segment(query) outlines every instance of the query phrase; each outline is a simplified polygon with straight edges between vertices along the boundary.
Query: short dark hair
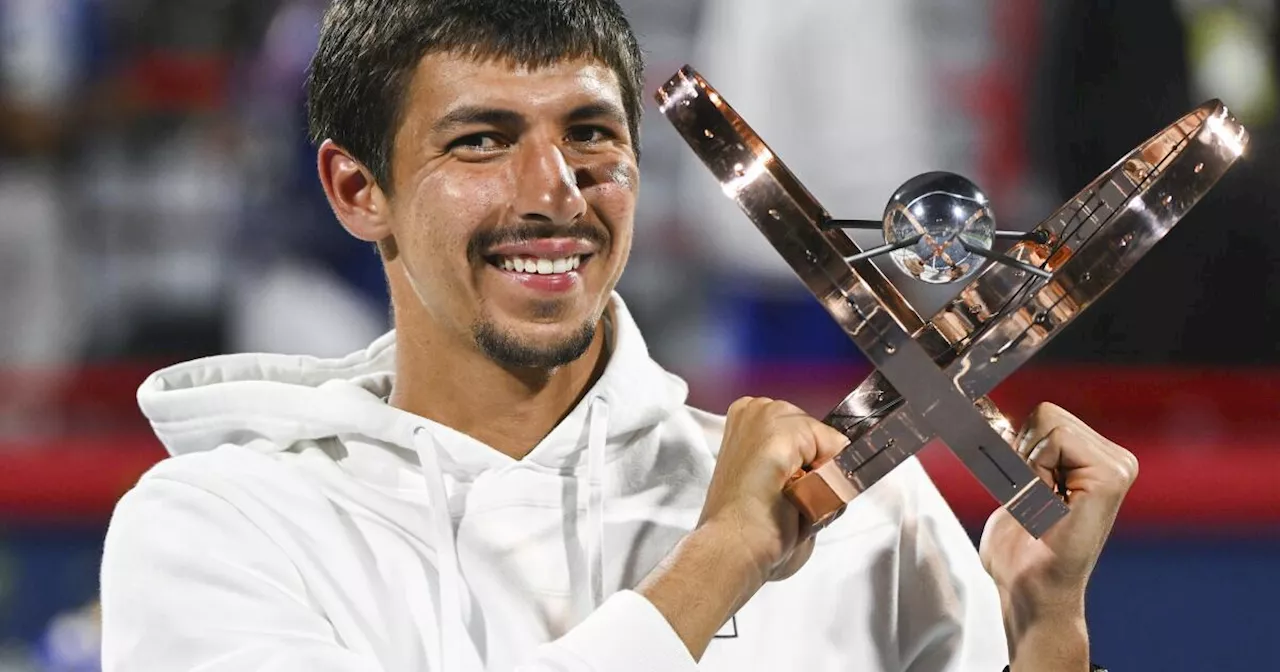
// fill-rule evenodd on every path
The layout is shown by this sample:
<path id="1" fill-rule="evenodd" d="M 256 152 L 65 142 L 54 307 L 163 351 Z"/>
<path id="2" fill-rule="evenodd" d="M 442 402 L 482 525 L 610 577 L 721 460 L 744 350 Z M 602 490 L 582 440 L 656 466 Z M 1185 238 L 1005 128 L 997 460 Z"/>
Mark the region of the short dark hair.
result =
<path id="1" fill-rule="evenodd" d="M 600 60 L 617 74 L 634 146 L 638 155 L 639 125 L 642 112 L 643 58 L 627 18 L 615 0 L 333 0 L 324 18 L 318 49 L 312 60 L 307 83 L 309 133 L 314 144 L 330 138 L 364 164 L 384 189 L 390 189 L 390 170 L 394 138 L 401 123 L 406 89 L 421 58 L 433 53 L 454 52 L 477 58 L 504 58 L 524 67 L 539 67 L 574 58 L 588 57 Z"/>

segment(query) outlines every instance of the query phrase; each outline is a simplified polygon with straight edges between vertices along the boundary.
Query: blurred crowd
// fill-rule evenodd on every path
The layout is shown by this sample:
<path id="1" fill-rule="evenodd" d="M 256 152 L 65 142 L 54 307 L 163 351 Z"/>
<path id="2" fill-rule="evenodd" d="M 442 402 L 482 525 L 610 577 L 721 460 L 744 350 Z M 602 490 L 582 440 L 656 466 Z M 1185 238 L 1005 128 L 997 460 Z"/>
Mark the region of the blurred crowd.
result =
<path id="1" fill-rule="evenodd" d="M 4 315 L 0 360 L 15 366 L 43 366 L 102 360 L 176 358 L 240 349 L 298 348 L 317 351 L 341 349 L 383 330 L 385 299 L 374 260 L 333 226 L 315 182 L 303 129 L 302 81 L 324 2 L 243 0 L 5 0 L 0 6 L 2 88 L 0 92 L 0 238 L 7 283 L 0 292 L 0 310 Z M 325 321 L 299 323 L 291 308 L 309 304 Z M 297 337 L 278 333 L 273 326 L 294 324 Z"/>
<path id="2" fill-rule="evenodd" d="M 1028 228 L 1143 139 L 1207 98 L 1221 97 L 1251 126 L 1255 139 L 1250 165 L 1241 169 L 1165 243 L 1106 306 L 1054 350 L 1071 357 L 1158 359 L 1274 358 L 1268 319 L 1246 316 L 1234 348 L 1220 353 L 1221 321 L 1265 312 L 1280 300 L 1268 292 L 1278 249 L 1272 143 L 1276 101 L 1275 3 L 1270 0 L 1183 0 L 1151 3 L 922 0 L 875 3 L 748 0 L 652 0 L 628 4 L 648 50 L 653 87 L 689 61 L 718 87 L 834 214 L 877 219 L 893 189 L 915 173 L 939 169 L 967 174 L 991 193 L 1003 228 Z M 0 362 L 9 367 L 55 367 L 82 362 L 173 359 L 245 349 L 337 355 L 360 346 L 388 327 L 385 290 L 377 258 L 336 225 L 319 188 L 304 131 L 303 81 L 324 0 L 3 0 L 0 4 L 0 309 Z M 762 358 L 857 356 L 829 328 L 777 257 L 719 190 L 659 115 L 650 112 L 644 128 L 645 164 L 636 256 L 621 288 L 640 313 L 656 351 L 675 368 L 740 364 Z M 955 289 L 903 285 L 926 313 Z M 1137 296 L 1163 296 L 1157 312 Z"/>
<path id="3" fill-rule="evenodd" d="M 877 3 L 805 0 L 624 0 L 647 54 L 650 91 L 688 62 L 719 89 L 835 216 L 878 220 L 892 190 L 918 172 L 948 170 L 969 176 L 991 193 L 1001 228 L 1030 228 L 1133 147 L 1204 100 L 1221 97 L 1253 132 L 1250 155 L 1116 290 L 1053 343 L 1043 356 L 1060 360 L 1232 364 L 1280 361 L 1280 169 L 1277 139 L 1280 31 L 1275 0 L 1074 0 L 885 0 Z M 337 355 L 362 347 L 389 327 L 385 283 L 373 248 L 349 237 L 333 218 L 315 177 L 313 149 L 306 139 L 303 82 L 326 0 L 0 0 L 0 370 L 62 371 L 109 362 L 163 363 L 204 355 L 244 350 Z M 661 362 L 691 375 L 774 361 L 854 361 L 857 353 L 651 106 L 643 127 L 643 179 L 633 259 L 620 287 Z M 93 610 L 88 606 L 54 620 L 39 651 L 8 654 L 0 617 L 0 669 L 93 670 Z M 882 266 L 924 313 L 941 305 L 956 288 L 910 285 L 886 262 Z M 865 246 L 878 242 L 873 231 L 854 235 Z M 4 600 L 4 555 L 0 547 L 0 606 Z"/>

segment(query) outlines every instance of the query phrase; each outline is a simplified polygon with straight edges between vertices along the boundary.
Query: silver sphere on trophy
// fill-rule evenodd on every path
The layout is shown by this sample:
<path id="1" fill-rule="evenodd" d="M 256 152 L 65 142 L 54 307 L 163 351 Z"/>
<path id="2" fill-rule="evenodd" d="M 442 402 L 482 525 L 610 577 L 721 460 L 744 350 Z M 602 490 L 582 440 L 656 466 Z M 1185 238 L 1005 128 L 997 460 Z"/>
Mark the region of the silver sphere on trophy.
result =
<path id="1" fill-rule="evenodd" d="M 1047 237 L 1043 231 L 1025 232 L 997 230 L 995 210 L 986 194 L 972 181 L 958 174 L 941 171 L 934 171 L 915 176 L 900 186 L 888 201 L 881 221 L 863 220 L 827 220 L 825 228 L 858 229 L 879 229 L 884 233 L 885 245 L 860 254 L 863 259 L 888 254 L 895 264 L 910 277 L 931 284 L 953 283 L 970 278 L 989 260 L 1013 266 L 1036 275 L 1044 275 L 1044 270 L 1010 256 L 994 252 L 993 247 L 997 240 L 1047 243 Z"/>

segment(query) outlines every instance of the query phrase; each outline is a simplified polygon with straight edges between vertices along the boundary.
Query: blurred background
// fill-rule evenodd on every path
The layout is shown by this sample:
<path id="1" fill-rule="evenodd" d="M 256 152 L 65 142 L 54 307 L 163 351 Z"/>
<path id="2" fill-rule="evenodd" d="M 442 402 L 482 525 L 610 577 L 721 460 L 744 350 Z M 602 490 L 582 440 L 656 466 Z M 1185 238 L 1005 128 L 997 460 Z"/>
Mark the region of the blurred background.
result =
<path id="1" fill-rule="evenodd" d="M 1045 400 L 1059 403 L 1138 455 L 1143 469 L 1093 583 L 1089 614 L 1096 659 L 1118 670 L 1274 670 L 1273 636 L 1280 631 L 1280 450 L 1280 188 L 1277 142 L 1280 31 L 1275 0 L 905 0 L 838 3 L 818 0 L 624 0 L 649 57 L 649 91 L 689 62 L 709 79 L 836 217 L 877 219 L 896 186 L 921 171 L 950 170 L 973 178 L 992 197 L 1001 228 L 1030 228 L 1140 142 L 1208 98 L 1222 98 L 1253 133 L 1247 156 L 1133 272 L 992 396 L 1015 418 Z M 163 452 L 136 408 L 134 390 L 151 370 L 185 359 L 227 352 L 260 351 L 337 355 L 358 349 L 388 328 L 385 290 L 377 257 L 337 225 L 319 188 L 304 127 L 302 84 L 324 0 L 0 0 L 0 672 L 97 670 L 97 574 L 103 533 L 114 502 Z M 719 412 L 743 394 L 776 396 L 823 414 L 868 372 L 866 364 L 651 105 L 644 127 L 643 181 L 635 251 L 621 288 L 659 360 L 690 380 L 694 403 Z M 977 534 L 994 504 L 941 445 L 921 456 L 964 522 Z M 955 290 L 911 285 L 908 297 L 927 313 Z"/>

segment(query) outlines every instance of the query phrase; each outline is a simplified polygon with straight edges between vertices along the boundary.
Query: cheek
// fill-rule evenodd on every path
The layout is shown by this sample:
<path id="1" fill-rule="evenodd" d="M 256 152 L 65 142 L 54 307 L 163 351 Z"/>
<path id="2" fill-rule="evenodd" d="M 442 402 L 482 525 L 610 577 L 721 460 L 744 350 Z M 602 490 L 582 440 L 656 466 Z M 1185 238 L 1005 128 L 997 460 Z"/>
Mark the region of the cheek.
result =
<path id="1" fill-rule="evenodd" d="M 614 161 L 593 166 L 590 171 L 592 199 L 597 207 L 608 220 L 615 236 L 621 235 L 629 236 L 638 194 L 639 174 L 633 161 Z"/>
<path id="2" fill-rule="evenodd" d="M 606 183 L 614 185 L 621 189 L 631 192 L 633 195 L 638 192 L 638 169 L 633 162 L 625 161 L 620 161 L 610 166 L 606 166 L 605 171 Z"/>
<path id="3" fill-rule="evenodd" d="M 475 272 L 467 256 L 467 246 L 477 230 L 491 220 L 495 203 L 501 203 L 501 191 L 492 175 L 468 175 L 442 171 L 415 184 L 406 209 L 398 219 L 396 235 L 402 259 L 410 273 L 423 306 L 437 321 L 463 324 L 469 321 L 472 310 L 468 305 L 475 293 L 473 281 Z"/>
<path id="4" fill-rule="evenodd" d="M 439 173 L 420 183 L 414 193 L 412 215 L 404 224 L 404 234 L 414 239 L 420 260 L 434 266 L 446 265 L 455 261 L 465 252 L 467 244 L 477 229 L 484 225 L 494 210 L 493 205 L 501 200 L 500 180 L 487 175 L 469 175 L 461 172 Z"/>

